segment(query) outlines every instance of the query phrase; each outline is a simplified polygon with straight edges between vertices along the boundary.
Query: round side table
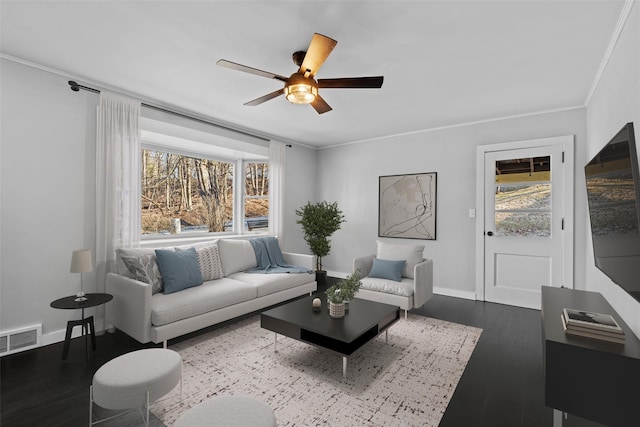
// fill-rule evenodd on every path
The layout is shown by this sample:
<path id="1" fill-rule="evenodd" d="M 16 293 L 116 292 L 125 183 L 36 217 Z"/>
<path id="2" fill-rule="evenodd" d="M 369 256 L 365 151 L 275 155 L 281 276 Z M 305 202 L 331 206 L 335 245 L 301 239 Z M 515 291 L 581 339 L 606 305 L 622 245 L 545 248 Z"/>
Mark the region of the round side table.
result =
<path id="1" fill-rule="evenodd" d="M 68 355 L 72 332 L 75 326 L 82 326 L 82 334 L 85 338 L 85 356 L 88 361 L 88 336 L 91 335 L 92 345 L 92 350 L 96 350 L 95 328 L 94 323 L 94 316 L 85 317 L 85 308 L 89 308 L 105 304 L 113 299 L 112 294 L 102 293 L 89 293 L 85 294 L 86 300 L 80 301 L 76 301 L 76 295 L 61 298 L 51 302 L 50 307 L 58 309 L 67 309 L 72 310 L 81 309 L 81 319 L 68 321 L 67 326 L 62 359 L 65 361 Z"/>

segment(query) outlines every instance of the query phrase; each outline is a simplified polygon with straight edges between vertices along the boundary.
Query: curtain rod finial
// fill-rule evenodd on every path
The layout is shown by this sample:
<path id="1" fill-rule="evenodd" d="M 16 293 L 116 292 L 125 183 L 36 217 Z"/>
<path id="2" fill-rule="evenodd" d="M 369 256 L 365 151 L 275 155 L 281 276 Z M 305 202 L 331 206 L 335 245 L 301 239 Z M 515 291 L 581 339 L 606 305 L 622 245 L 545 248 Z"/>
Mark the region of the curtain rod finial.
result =
<path id="1" fill-rule="evenodd" d="M 78 92 L 80 90 L 79 86 L 77 82 L 69 80 L 68 83 L 69 84 L 72 91 Z"/>

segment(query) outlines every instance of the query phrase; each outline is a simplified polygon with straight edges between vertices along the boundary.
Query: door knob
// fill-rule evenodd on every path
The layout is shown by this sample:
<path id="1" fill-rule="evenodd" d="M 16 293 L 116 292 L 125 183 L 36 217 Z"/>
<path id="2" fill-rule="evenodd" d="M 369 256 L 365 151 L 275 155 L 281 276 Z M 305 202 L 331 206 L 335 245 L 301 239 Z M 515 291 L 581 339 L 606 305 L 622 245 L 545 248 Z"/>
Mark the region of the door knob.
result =
<path id="1" fill-rule="evenodd" d="M 492 231 L 488 231 L 487 234 L 489 236 L 493 236 L 493 232 Z"/>

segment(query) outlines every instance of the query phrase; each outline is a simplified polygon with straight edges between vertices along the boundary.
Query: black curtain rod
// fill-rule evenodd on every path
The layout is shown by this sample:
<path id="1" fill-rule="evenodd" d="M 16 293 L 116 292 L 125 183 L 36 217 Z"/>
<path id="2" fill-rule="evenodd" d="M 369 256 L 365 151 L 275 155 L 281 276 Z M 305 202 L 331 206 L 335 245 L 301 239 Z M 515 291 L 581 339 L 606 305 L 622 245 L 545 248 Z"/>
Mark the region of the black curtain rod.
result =
<path id="1" fill-rule="evenodd" d="M 191 116 L 186 114 L 170 110 L 160 107 L 141 102 L 141 106 L 174 115 L 180 117 L 192 120 L 223 129 L 255 138 L 268 142 L 270 141 L 269 139 L 231 128 L 212 122 L 196 117 Z M 77 93 L 80 89 L 99 94 L 101 91 L 97 89 L 81 85 L 74 81 L 68 81 L 71 90 Z M 287 143 L 287 147 L 291 147 L 291 145 Z"/>

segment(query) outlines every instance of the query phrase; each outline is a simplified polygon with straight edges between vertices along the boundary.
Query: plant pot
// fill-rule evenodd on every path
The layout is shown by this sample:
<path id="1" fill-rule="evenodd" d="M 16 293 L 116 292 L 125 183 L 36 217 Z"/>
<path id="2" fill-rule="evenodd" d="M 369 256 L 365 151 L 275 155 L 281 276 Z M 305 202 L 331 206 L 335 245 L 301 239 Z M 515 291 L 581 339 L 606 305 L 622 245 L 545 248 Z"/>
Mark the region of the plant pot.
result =
<path id="1" fill-rule="evenodd" d="M 327 271 L 323 270 L 316 270 L 316 278 L 317 286 L 319 289 L 323 289 L 326 287 Z"/>
<path id="2" fill-rule="evenodd" d="M 335 318 L 341 318 L 345 316 L 345 304 L 343 303 L 335 304 L 330 302 L 329 305 L 329 311 L 330 317 Z"/>

